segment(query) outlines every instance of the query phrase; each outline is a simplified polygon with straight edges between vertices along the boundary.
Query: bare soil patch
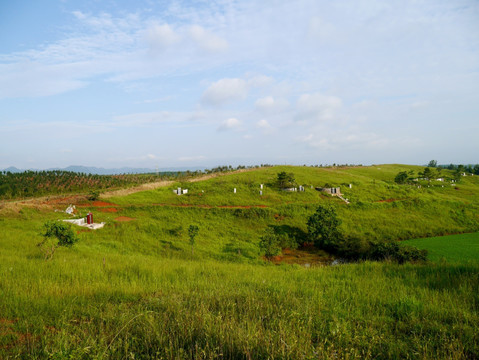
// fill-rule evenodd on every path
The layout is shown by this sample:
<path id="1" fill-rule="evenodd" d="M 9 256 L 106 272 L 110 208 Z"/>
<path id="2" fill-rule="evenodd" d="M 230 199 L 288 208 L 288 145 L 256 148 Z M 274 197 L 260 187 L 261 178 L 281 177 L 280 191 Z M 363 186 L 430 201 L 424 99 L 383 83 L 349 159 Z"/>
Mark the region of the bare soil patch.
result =
<path id="1" fill-rule="evenodd" d="M 114 213 L 118 212 L 118 209 L 116 208 L 109 207 L 111 208 L 98 208 L 97 210 L 104 213 Z"/>

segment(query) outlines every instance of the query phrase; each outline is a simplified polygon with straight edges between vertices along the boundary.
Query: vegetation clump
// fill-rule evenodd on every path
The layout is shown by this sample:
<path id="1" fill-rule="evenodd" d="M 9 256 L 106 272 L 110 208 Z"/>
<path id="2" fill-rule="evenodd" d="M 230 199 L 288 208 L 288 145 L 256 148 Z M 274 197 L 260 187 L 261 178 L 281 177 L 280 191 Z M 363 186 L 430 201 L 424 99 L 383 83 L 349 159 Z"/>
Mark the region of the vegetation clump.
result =
<path id="1" fill-rule="evenodd" d="M 284 171 L 277 173 L 277 180 L 276 180 L 278 188 L 283 189 L 290 188 L 295 186 L 295 180 L 294 173 L 288 173 Z"/>
<path id="2" fill-rule="evenodd" d="M 308 218 L 308 235 L 317 248 L 323 249 L 333 254 L 353 260 L 391 260 L 401 264 L 410 261 L 414 262 L 427 260 L 427 250 L 421 250 L 409 245 L 403 245 L 394 240 L 383 241 L 379 240 L 373 241 L 345 235 L 340 232 L 339 228 L 341 221 L 337 216 L 334 207 L 319 205 L 315 213 Z"/>
<path id="3" fill-rule="evenodd" d="M 45 231 L 43 234 L 43 240 L 36 245 L 41 248 L 44 254 L 46 260 L 52 259 L 56 249 L 60 246 L 70 247 L 79 240 L 75 235 L 71 227 L 65 223 L 54 221 L 47 221 L 44 225 Z"/>

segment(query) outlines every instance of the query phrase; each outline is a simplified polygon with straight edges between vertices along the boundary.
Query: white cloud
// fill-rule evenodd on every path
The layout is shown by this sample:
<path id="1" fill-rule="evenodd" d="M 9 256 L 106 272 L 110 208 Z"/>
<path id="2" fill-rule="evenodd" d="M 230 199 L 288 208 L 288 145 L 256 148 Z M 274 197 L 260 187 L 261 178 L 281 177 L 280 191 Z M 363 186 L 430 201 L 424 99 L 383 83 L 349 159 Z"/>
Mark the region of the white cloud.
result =
<path id="1" fill-rule="evenodd" d="M 181 162 L 195 162 L 203 160 L 207 159 L 206 158 L 205 156 L 200 155 L 198 156 L 189 156 L 179 157 L 177 160 Z"/>
<path id="2" fill-rule="evenodd" d="M 230 102 L 245 99 L 248 93 L 248 87 L 246 81 L 242 79 L 236 78 L 225 78 L 218 81 L 209 86 L 203 94 L 202 98 L 202 102 L 212 105 L 221 105 Z"/>
<path id="3" fill-rule="evenodd" d="M 264 87 L 270 85 L 275 81 L 272 77 L 264 75 L 256 75 L 258 76 L 249 77 L 247 81 L 249 86 L 254 87 Z"/>
<path id="4" fill-rule="evenodd" d="M 281 99 L 276 99 L 272 96 L 268 96 L 259 99 L 255 102 L 255 106 L 258 111 L 265 113 L 269 113 L 282 111 L 288 108 L 289 106 L 289 102 L 285 99 L 279 98 Z"/>
<path id="5" fill-rule="evenodd" d="M 260 129 L 261 129 L 264 134 L 269 134 L 274 133 L 277 129 L 272 126 L 266 119 L 262 119 L 256 123 L 256 126 Z"/>
<path id="6" fill-rule="evenodd" d="M 308 135 L 298 137 L 296 140 L 299 142 L 304 143 L 311 147 L 323 150 L 347 151 L 364 150 L 378 150 L 387 148 L 391 144 L 391 140 L 382 135 L 372 132 L 365 132 L 355 133 L 339 131 L 329 131 L 324 130 L 306 134 Z"/>
<path id="7" fill-rule="evenodd" d="M 224 120 L 218 128 L 218 131 L 223 131 L 239 129 L 240 125 L 241 127 L 241 123 L 238 119 L 234 118 L 230 118 L 225 120 Z"/>
<path id="8" fill-rule="evenodd" d="M 160 25 L 156 24 L 153 25 L 147 30 L 146 35 L 150 48 L 154 52 L 160 52 L 166 49 L 167 47 L 177 43 L 181 40 L 181 36 L 174 32 L 172 28 L 167 24 Z"/>
<path id="9" fill-rule="evenodd" d="M 314 93 L 312 94 L 304 94 L 300 96 L 297 102 L 298 116 L 298 120 L 305 121 L 311 120 L 316 121 L 328 121 L 333 120 L 342 106 L 342 102 L 341 99 L 335 96 L 326 96 L 319 93 Z"/>
<path id="10" fill-rule="evenodd" d="M 206 30 L 202 27 L 198 25 L 194 25 L 189 28 L 189 33 L 192 39 L 199 45 L 201 49 L 212 52 L 216 52 L 224 50 L 228 48 L 228 42 L 222 38 Z"/>

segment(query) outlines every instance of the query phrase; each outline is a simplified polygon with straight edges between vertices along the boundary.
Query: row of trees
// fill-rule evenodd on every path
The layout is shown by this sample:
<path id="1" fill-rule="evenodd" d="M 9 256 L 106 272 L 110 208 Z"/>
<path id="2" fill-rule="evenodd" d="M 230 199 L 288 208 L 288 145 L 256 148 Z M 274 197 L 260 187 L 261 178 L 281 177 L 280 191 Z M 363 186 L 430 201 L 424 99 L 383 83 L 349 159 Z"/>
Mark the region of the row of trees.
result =
<path id="1" fill-rule="evenodd" d="M 437 161 L 436 160 L 432 160 L 428 163 L 428 167 L 431 167 L 440 169 L 444 168 L 445 169 L 456 171 L 462 173 L 467 173 L 472 174 L 479 175 L 479 164 L 471 164 L 465 165 L 461 164 L 457 165 L 456 164 L 442 165 L 438 165 Z"/>
<path id="2" fill-rule="evenodd" d="M 184 177 L 184 173 L 171 172 L 158 175 L 152 174 L 133 174 L 111 175 L 100 175 L 80 173 L 58 170 L 51 171 L 27 171 L 18 173 L 14 173 L 5 171 L 0 173 L 0 199 L 8 199 L 78 192 L 83 192 L 108 189 L 112 188 L 132 186 L 155 181 L 159 179 L 178 179 Z"/>
<path id="3" fill-rule="evenodd" d="M 459 165 L 450 171 L 444 173 L 442 167 L 438 167 L 430 166 L 424 168 L 423 171 L 420 171 L 416 174 L 413 170 L 407 171 L 402 171 L 398 173 L 395 177 L 394 181 L 399 184 L 412 183 L 414 179 L 424 179 L 428 181 L 439 178 L 444 177 L 448 179 L 454 179 L 457 183 L 461 178 L 462 174 L 467 173 L 463 165 Z M 471 169 L 478 172 L 469 172 L 479 175 L 479 165 L 476 165 Z"/>

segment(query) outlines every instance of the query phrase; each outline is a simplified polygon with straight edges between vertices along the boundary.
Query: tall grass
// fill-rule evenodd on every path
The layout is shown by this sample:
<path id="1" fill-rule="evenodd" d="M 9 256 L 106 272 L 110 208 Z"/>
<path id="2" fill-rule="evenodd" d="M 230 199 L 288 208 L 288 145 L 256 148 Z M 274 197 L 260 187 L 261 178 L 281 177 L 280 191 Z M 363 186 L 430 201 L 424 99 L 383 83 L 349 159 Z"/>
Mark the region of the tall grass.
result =
<path id="1" fill-rule="evenodd" d="M 476 325 L 479 320 L 476 307 L 479 282 L 477 265 L 433 265 L 427 266 L 368 263 L 306 270 L 298 267 L 219 263 L 212 261 L 188 261 L 133 255 L 109 255 L 104 262 L 101 256 L 82 257 L 64 250 L 53 262 L 3 260 L 0 269 L 0 310 L 4 319 L 13 321 L 4 331 L 0 353 L 3 357 L 46 358 L 52 355 L 57 358 L 127 358 L 133 355 L 137 358 L 314 358 L 318 357 L 405 358 L 467 358 L 479 355 Z"/>

